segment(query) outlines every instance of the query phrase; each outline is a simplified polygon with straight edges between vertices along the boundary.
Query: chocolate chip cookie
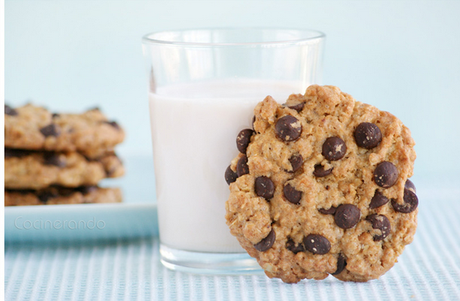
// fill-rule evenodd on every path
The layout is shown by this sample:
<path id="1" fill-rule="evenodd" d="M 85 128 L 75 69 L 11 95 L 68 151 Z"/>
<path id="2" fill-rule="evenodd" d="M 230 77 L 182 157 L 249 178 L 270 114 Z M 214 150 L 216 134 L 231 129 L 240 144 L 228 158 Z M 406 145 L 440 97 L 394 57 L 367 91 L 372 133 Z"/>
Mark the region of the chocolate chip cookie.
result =
<path id="1" fill-rule="evenodd" d="M 242 130 L 237 138 L 237 148 L 240 152 L 225 172 L 225 179 L 230 186 L 230 195 L 226 205 L 226 220 L 231 232 L 252 257 L 256 258 L 268 277 L 281 278 L 284 282 L 295 283 L 305 278 L 318 280 L 326 278 L 330 274 L 343 281 L 365 281 L 378 278 L 393 266 L 406 245 L 412 242 L 416 230 L 418 201 L 413 183 L 407 179 L 412 176 L 415 157 L 414 143 L 409 130 L 401 121 L 391 114 L 355 100 L 349 95 L 340 91 L 337 87 L 311 85 L 304 95 L 293 93 L 282 106 L 269 96 L 255 107 L 253 128 Z"/>
<path id="2" fill-rule="evenodd" d="M 101 179 L 119 177 L 124 174 L 124 169 L 122 164 L 118 157 L 112 152 L 105 155 L 95 160 L 91 160 L 76 152 L 64 152 L 60 153 L 52 152 L 20 150 L 6 148 L 5 153 L 5 187 L 11 189 L 42 189 L 51 185 L 58 185 L 68 187 L 77 187 L 87 185 L 96 185 Z"/>
<path id="3" fill-rule="evenodd" d="M 17 206 L 40 205 L 71 204 L 98 203 L 116 203 L 122 201 L 122 191 L 118 188 L 102 188 L 95 186 L 85 186 L 71 189 L 62 187 L 52 186 L 37 191 L 33 190 L 17 190 L 5 189 L 5 206 Z"/>
<path id="4" fill-rule="evenodd" d="M 118 144 L 124 140 L 124 132 L 120 126 L 114 121 L 110 121 L 101 113 L 99 109 L 93 109 L 80 114 L 55 114 L 42 107 L 34 106 L 29 104 L 15 109 L 5 105 L 5 147 L 11 148 L 22 149 L 56 151 L 77 151 L 90 158 L 96 158 L 111 150 Z"/>

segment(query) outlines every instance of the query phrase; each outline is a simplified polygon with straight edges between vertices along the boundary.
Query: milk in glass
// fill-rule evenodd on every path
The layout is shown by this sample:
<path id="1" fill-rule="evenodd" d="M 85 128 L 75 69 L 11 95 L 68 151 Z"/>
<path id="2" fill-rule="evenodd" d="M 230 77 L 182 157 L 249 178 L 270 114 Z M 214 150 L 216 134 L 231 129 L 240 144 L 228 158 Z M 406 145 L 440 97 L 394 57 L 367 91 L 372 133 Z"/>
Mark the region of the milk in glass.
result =
<path id="1" fill-rule="evenodd" d="M 253 111 L 257 103 L 263 100 L 269 94 L 280 103 L 284 103 L 288 96 L 293 93 L 302 93 L 296 83 L 253 80 L 215 80 L 212 81 L 162 87 L 149 96 L 157 196 L 161 242 L 169 247 L 190 251 L 209 252 L 244 252 L 235 238 L 231 234 L 225 222 L 225 203 L 229 195 L 229 189 L 224 177 L 224 172 L 231 161 L 238 153 L 236 146 L 236 137 L 240 130 L 252 127 Z"/>

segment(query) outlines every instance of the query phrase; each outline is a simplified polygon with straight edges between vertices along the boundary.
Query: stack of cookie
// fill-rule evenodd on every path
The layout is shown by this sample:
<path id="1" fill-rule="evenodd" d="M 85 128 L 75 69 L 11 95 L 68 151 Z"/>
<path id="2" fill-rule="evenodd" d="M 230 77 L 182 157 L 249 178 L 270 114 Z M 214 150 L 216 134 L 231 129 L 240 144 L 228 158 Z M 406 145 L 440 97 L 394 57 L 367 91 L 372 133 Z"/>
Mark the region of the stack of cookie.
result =
<path id="1" fill-rule="evenodd" d="M 96 108 L 87 111 L 82 114 L 53 114 L 46 109 L 29 104 L 15 109 L 5 105 L 5 206 L 56 204 L 102 203 L 122 202 L 122 194 L 120 188 L 101 188 L 97 186 L 101 179 L 120 177 L 125 173 L 122 163 L 114 152 L 114 147 L 124 140 L 124 131 L 116 122 L 110 121 Z"/>

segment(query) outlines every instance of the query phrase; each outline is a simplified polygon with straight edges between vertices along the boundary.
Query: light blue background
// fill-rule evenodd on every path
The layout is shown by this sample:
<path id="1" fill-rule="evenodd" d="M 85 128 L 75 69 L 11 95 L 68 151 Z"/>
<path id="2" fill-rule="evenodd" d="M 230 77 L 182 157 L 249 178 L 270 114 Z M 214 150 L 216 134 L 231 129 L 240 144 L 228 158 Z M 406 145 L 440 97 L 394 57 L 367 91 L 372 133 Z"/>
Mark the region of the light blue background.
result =
<path id="1" fill-rule="evenodd" d="M 336 85 L 360 101 L 372 104 L 397 116 L 410 128 L 417 143 L 416 175 L 427 174 L 446 174 L 459 169 L 460 131 L 459 119 L 460 105 L 460 1 L 12 1 L 6 0 L 5 6 L 5 99 L 10 105 L 19 106 L 30 100 L 56 111 L 79 111 L 97 105 L 109 116 L 119 121 L 126 129 L 128 137 L 120 149 L 121 154 L 151 154 L 151 148 L 147 95 L 147 83 L 141 49 L 141 36 L 152 31 L 198 27 L 245 26 L 295 27 L 316 29 L 327 33 L 323 83 Z"/>

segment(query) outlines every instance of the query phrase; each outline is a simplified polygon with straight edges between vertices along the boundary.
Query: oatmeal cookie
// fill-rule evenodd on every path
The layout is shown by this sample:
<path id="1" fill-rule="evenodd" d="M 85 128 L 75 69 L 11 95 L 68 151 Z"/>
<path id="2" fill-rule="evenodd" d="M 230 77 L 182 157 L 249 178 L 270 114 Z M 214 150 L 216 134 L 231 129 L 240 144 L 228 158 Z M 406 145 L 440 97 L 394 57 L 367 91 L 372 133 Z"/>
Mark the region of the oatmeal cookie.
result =
<path id="1" fill-rule="evenodd" d="M 5 153 L 5 187 L 11 189 L 33 189 L 38 190 L 53 185 L 58 185 L 68 187 L 76 187 L 88 185 L 96 185 L 101 179 L 119 177 L 124 174 L 124 169 L 122 164 L 118 157 L 112 152 L 105 155 L 95 160 L 91 160 L 76 152 L 71 152 L 59 153 L 55 152 L 33 151 L 12 149 L 6 148 Z"/>
<path id="2" fill-rule="evenodd" d="M 252 257 L 256 258 L 268 277 L 281 278 L 284 282 L 295 283 L 305 278 L 318 280 L 326 278 L 330 274 L 343 281 L 365 281 L 378 278 L 393 266 L 406 245 L 412 242 L 416 230 L 418 201 L 413 184 L 407 179 L 413 175 L 413 166 L 416 155 L 413 148 L 415 144 L 407 127 L 393 115 L 366 104 L 356 101 L 349 95 L 340 91 L 337 87 L 311 85 L 304 95 L 292 94 L 284 105 L 279 105 L 270 95 L 255 107 L 253 129 L 242 130 L 237 137 L 237 147 L 240 153 L 231 163 L 224 174 L 230 189 L 230 196 L 226 203 L 226 220 L 231 232 Z"/>
<path id="3" fill-rule="evenodd" d="M 122 191 L 118 188 L 102 188 L 95 186 L 84 186 L 72 189 L 61 187 L 56 187 L 52 186 L 38 191 L 30 190 L 17 190 L 5 189 L 5 206 L 17 206 L 40 205 L 69 204 L 98 203 L 116 203 L 122 201 Z"/>
<path id="4" fill-rule="evenodd" d="M 81 114 L 54 114 L 42 107 L 34 106 L 29 104 L 15 109 L 5 105 L 5 147 L 11 148 L 22 149 L 56 151 L 77 151 L 91 158 L 96 158 L 111 150 L 118 144 L 124 140 L 124 132 L 120 126 L 114 121 L 108 121 L 106 117 L 96 108 L 85 112 Z"/>

